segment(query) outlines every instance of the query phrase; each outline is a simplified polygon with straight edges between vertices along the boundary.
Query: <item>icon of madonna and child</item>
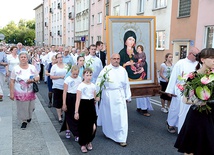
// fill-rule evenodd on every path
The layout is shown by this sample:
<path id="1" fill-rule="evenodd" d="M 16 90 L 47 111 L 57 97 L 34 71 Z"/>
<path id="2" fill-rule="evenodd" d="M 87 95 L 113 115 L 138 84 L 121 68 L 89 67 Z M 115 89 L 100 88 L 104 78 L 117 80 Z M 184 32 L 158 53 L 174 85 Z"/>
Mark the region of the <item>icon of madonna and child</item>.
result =
<path id="1" fill-rule="evenodd" d="M 146 61 L 146 55 L 144 51 L 144 47 L 142 45 L 138 45 L 137 47 L 137 51 L 135 48 L 136 44 L 136 35 L 131 29 L 124 34 L 123 42 L 124 40 L 124 48 L 119 52 L 120 58 L 121 56 L 120 65 L 123 66 L 125 68 L 128 74 L 128 77 L 132 80 L 142 80 L 147 79 L 147 69 L 148 65 Z"/>

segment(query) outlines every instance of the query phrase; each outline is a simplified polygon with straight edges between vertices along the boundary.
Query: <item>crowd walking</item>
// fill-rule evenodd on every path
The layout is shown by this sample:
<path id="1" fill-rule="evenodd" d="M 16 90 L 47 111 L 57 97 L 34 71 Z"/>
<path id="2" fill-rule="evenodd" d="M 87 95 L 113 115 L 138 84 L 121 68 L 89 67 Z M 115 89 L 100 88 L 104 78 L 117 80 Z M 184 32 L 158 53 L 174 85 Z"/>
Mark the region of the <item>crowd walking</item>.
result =
<path id="1" fill-rule="evenodd" d="M 43 81 L 47 84 L 47 95 L 49 100 L 48 107 L 52 107 L 56 108 L 58 121 L 61 126 L 61 132 L 65 130 L 65 136 L 68 140 L 73 136 L 73 140 L 79 143 L 81 152 L 85 153 L 92 150 L 95 146 L 91 144 L 96 136 L 97 127 L 100 126 L 104 135 L 118 144 L 123 147 L 127 146 L 128 130 L 128 113 L 127 104 L 131 102 L 132 95 L 129 83 L 130 79 L 135 79 L 147 80 L 149 77 L 147 70 L 148 66 L 144 47 L 139 44 L 135 50 L 136 34 L 131 31 L 127 31 L 124 36 L 124 48 L 110 55 L 110 65 L 106 62 L 107 51 L 103 47 L 103 42 L 99 41 L 82 50 L 74 48 L 65 48 L 61 46 L 57 47 L 53 45 L 49 48 L 25 47 L 20 43 L 7 49 L 9 53 L 5 53 L 0 46 L 0 101 L 4 101 L 4 95 L 2 89 L 7 78 L 10 91 L 9 98 L 15 101 L 17 108 L 17 117 L 21 123 L 21 129 L 26 129 L 28 124 L 32 119 L 32 115 L 35 108 L 35 101 L 36 97 L 33 84 Z M 213 126 L 214 122 L 213 112 L 208 113 L 195 110 L 195 103 L 185 104 L 189 102 L 182 95 L 178 86 L 186 83 L 180 81 L 180 77 L 182 77 L 189 73 L 193 73 L 197 76 L 213 69 L 213 48 L 200 50 L 195 47 L 191 47 L 186 58 L 178 61 L 175 65 L 172 62 L 173 55 L 170 53 L 166 53 L 164 62 L 160 65 L 160 74 L 161 96 L 161 111 L 167 114 L 166 126 L 169 133 L 174 133 L 178 132 L 178 137 L 175 146 L 179 152 L 190 154 L 206 154 L 210 155 L 214 154 L 212 147 L 214 136 L 212 133 L 214 130 Z M 140 96 L 136 98 L 137 112 L 147 117 L 152 116 L 148 111 L 153 109 L 149 97 Z M 206 104 L 213 108 L 213 102 L 209 100 Z M 205 126 L 201 129 L 199 126 Z"/>

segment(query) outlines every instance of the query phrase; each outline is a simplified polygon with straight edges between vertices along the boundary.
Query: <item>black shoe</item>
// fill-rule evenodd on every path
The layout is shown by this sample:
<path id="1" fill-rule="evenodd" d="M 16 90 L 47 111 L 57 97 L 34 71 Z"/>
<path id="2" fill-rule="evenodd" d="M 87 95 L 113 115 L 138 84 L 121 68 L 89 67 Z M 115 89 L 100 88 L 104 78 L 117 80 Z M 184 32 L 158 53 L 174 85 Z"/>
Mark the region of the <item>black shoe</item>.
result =
<path id="1" fill-rule="evenodd" d="M 31 121 L 31 119 L 28 119 L 27 122 L 30 123 Z"/>
<path id="2" fill-rule="evenodd" d="M 50 102 L 48 106 L 48 108 L 51 108 L 52 107 L 52 103 Z"/>
<path id="3" fill-rule="evenodd" d="M 27 125 L 27 122 L 23 122 L 21 126 L 21 128 L 22 130 L 26 129 Z"/>
<path id="4" fill-rule="evenodd" d="M 61 120 L 59 120 L 59 123 L 63 123 L 63 121 Z"/>

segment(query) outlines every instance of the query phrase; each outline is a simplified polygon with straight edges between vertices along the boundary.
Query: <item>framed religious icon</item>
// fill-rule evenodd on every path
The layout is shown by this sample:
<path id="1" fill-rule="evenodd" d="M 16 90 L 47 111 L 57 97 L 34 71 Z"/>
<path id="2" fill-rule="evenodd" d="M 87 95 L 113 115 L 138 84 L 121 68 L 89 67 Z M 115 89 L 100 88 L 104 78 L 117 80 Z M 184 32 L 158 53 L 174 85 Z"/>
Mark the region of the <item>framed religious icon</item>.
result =
<path id="1" fill-rule="evenodd" d="M 150 95 L 154 95 L 158 93 L 160 88 L 157 81 L 156 68 L 156 57 L 155 42 L 156 38 L 155 23 L 155 16 L 107 16 L 106 22 L 107 44 L 107 55 L 108 59 L 107 60 L 110 64 L 110 58 L 113 53 L 119 53 L 120 57 L 120 65 L 124 67 L 128 74 L 130 85 L 131 85 L 132 93 L 135 96 Z M 146 88 L 144 90 L 141 88 Z"/>

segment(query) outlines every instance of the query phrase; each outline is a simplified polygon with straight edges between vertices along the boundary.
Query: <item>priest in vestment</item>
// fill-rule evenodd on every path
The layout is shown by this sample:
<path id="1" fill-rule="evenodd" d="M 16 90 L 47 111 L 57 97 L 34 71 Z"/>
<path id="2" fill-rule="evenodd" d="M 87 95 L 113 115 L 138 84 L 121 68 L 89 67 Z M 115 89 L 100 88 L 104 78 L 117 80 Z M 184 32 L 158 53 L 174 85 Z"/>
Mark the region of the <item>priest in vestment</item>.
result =
<path id="1" fill-rule="evenodd" d="M 109 79 L 104 82 L 105 87 L 105 89 L 103 85 L 102 89 L 101 102 L 100 102 L 98 118 L 97 123 L 98 126 L 102 126 L 102 130 L 105 136 L 120 144 L 123 147 L 127 145 L 126 143 L 128 134 L 128 121 L 127 106 L 127 102 L 131 102 L 131 93 L 129 81 L 127 72 L 126 71 L 123 67 L 119 65 L 120 61 L 120 55 L 118 54 L 113 54 L 111 58 L 111 63 L 102 70 L 95 84 L 99 87 L 101 80 L 105 77 Z"/>
<path id="2" fill-rule="evenodd" d="M 186 115 L 190 107 L 190 104 L 186 104 L 182 102 L 182 100 L 181 91 L 178 89 L 177 84 L 184 84 L 179 81 L 177 76 L 187 74 L 196 70 L 196 66 L 198 63 L 196 60 L 196 54 L 200 53 L 199 52 L 198 48 L 192 47 L 189 52 L 188 56 L 184 59 L 179 60 L 174 66 L 173 70 L 172 71 L 168 85 L 165 91 L 166 93 L 175 95 L 177 96 L 172 96 L 172 98 L 169 110 L 167 121 L 168 125 L 169 125 L 168 129 L 169 133 L 171 128 L 172 130 L 172 127 L 178 127 L 178 134 L 183 124 L 186 117 Z M 173 132 L 170 133 L 174 133 L 175 129 Z"/>

